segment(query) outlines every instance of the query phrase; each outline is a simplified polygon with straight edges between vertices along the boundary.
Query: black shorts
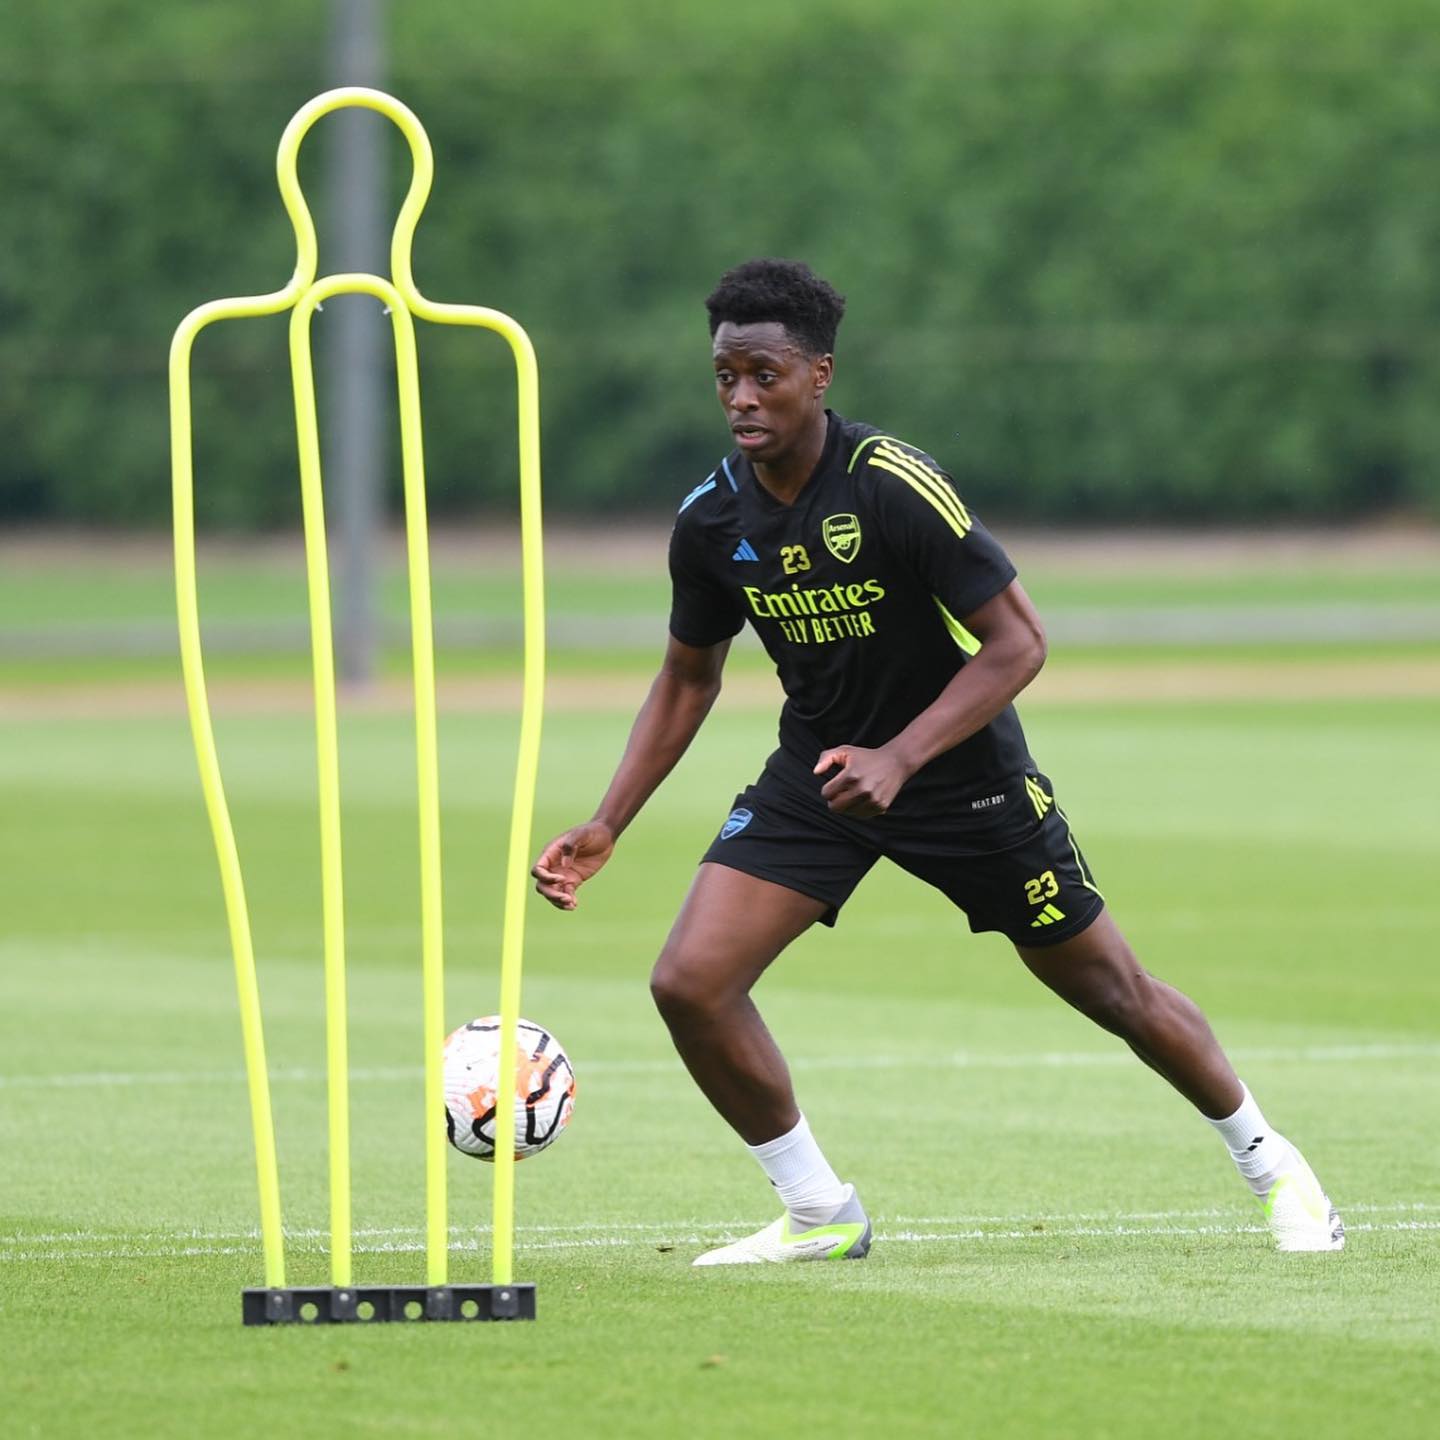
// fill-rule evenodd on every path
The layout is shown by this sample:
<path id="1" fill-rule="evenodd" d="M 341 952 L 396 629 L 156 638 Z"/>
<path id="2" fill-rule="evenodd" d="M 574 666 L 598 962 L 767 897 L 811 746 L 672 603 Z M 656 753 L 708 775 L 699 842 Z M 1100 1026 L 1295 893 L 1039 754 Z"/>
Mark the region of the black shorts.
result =
<path id="1" fill-rule="evenodd" d="M 776 752 L 757 781 L 737 796 L 730 814 L 702 858 L 809 895 L 831 907 L 821 921 L 833 926 L 841 907 L 870 868 L 883 856 L 941 891 L 966 914 L 972 932 L 998 931 L 1020 946 L 1045 946 L 1074 937 L 1094 920 L 1105 904 L 1045 776 L 1032 771 L 1015 776 L 989 796 L 913 795 L 885 815 L 863 821 L 832 813 L 818 793 L 826 777 L 812 777 L 782 752 Z"/>

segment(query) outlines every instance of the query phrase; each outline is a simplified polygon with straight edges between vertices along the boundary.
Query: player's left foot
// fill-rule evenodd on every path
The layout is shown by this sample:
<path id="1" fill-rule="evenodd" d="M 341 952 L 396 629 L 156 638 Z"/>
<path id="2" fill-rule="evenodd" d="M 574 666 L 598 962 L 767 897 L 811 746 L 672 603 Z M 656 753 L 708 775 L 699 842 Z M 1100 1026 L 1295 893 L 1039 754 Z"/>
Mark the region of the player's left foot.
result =
<path id="1" fill-rule="evenodd" d="M 1288 1162 L 1280 1169 L 1263 1200 L 1265 1220 L 1278 1250 L 1283 1252 L 1338 1251 L 1344 1247 L 1343 1222 L 1306 1161 L 1292 1145 Z"/>
<path id="2" fill-rule="evenodd" d="M 872 1235 L 871 1223 L 852 1186 L 847 1186 L 845 1201 L 825 1223 L 810 1227 L 794 1228 L 788 1212 L 767 1227 L 743 1239 L 703 1254 L 692 1262 L 694 1266 L 706 1266 L 863 1258 L 869 1251 Z"/>

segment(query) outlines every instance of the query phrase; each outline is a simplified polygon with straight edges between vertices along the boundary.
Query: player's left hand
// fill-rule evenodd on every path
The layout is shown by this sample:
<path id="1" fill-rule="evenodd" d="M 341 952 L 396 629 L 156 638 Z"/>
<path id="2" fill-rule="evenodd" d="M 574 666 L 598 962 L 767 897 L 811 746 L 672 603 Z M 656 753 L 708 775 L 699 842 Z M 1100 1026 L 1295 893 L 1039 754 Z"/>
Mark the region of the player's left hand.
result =
<path id="1" fill-rule="evenodd" d="M 884 749 L 872 749 L 855 746 L 839 746 L 823 751 L 812 772 L 818 776 L 838 766 L 840 770 L 822 786 L 821 795 L 833 812 L 856 818 L 871 818 L 887 812 L 910 773 L 897 758 Z"/>

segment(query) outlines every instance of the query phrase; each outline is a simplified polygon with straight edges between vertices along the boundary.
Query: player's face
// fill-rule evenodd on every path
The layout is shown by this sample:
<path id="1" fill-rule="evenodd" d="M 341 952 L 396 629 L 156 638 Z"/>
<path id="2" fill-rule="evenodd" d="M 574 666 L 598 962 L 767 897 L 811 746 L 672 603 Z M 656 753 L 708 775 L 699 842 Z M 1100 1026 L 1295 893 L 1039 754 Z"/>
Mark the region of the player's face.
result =
<path id="1" fill-rule="evenodd" d="M 832 378 L 832 356 L 808 357 L 778 322 L 740 325 L 724 322 L 717 328 L 712 347 L 717 393 L 738 446 L 755 462 L 774 465 L 812 441 L 817 424 L 823 424 L 825 392 Z"/>

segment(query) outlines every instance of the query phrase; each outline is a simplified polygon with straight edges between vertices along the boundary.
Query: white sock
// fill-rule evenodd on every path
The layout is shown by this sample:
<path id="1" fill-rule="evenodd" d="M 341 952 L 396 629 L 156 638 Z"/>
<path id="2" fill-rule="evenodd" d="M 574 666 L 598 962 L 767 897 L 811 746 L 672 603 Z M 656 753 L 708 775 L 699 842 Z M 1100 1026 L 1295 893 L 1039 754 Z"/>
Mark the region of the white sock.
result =
<path id="1" fill-rule="evenodd" d="M 1249 1091 L 1242 1083 L 1243 1098 L 1239 1108 L 1231 1115 L 1222 1119 L 1208 1119 L 1210 1123 L 1221 1137 L 1240 1173 L 1255 1194 L 1263 1198 L 1271 1188 L 1276 1174 L 1290 1159 L 1291 1147 L 1283 1136 L 1271 1129 Z"/>
<path id="2" fill-rule="evenodd" d="M 796 1126 L 786 1134 L 763 1144 L 747 1147 L 765 1172 L 795 1222 L 808 1226 L 822 1224 L 833 1216 L 845 1199 L 845 1187 L 827 1162 L 802 1113 Z"/>

